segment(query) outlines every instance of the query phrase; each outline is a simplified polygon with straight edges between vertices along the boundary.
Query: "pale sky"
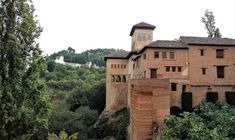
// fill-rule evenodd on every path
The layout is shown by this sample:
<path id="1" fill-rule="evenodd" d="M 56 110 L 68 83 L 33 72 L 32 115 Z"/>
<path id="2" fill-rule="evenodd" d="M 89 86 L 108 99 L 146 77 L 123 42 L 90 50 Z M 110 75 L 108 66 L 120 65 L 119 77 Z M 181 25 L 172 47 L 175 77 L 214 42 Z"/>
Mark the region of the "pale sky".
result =
<path id="1" fill-rule="evenodd" d="M 81 52 L 89 49 L 104 48 L 108 48 L 123 49 L 129 51 L 131 47 L 131 38 L 129 35 L 131 29 L 134 24 L 141 22 L 146 22 L 156 26 L 154 33 L 154 40 L 172 40 L 177 39 L 181 36 L 207 36 L 207 33 L 201 20 L 201 18 L 204 14 L 205 10 L 208 9 L 214 13 L 216 24 L 222 34 L 223 37 L 234 38 L 235 40 L 235 0 L 65 0 L 33 0 L 36 10 L 35 14 L 36 14 L 40 23 L 44 30 L 39 40 L 40 46 L 44 53 L 48 54 L 72 47 L 78 52 Z"/>

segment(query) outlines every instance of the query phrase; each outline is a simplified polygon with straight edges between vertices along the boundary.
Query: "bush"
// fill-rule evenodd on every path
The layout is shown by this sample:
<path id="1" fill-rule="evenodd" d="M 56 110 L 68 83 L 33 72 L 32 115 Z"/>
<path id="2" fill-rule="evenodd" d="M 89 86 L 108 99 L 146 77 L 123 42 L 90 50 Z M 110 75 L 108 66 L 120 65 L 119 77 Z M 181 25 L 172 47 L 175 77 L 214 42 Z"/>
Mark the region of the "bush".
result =
<path id="1" fill-rule="evenodd" d="M 216 103 L 216 102 L 218 99 L 218 92 L 207 92 L 207 94 L 206 101 L 209 102 Z"/>

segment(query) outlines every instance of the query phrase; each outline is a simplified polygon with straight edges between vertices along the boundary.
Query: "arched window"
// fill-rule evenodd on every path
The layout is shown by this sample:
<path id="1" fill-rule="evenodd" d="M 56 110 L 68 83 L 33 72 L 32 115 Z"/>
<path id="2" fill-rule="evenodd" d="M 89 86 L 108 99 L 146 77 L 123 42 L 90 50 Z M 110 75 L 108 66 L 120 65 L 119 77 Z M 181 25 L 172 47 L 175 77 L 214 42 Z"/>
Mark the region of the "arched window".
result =
<path id="1" fill-rule="evenodd" d="M 114 69 L 116 69 L 116 64 L 114 64 Z"/>
<path id="2" fill-rule="evenodd" d="M 111 79 L 112 82 L 115 82 L 115 76 L 112 76 Z"/>
<path id="3" fill-rule="evenodd" d="M 126 76 L 122 76 L 122 82 L 126 82 Z"/>
<path id="4" fill-rule="evenodd" d="M 113 69 L 113 64 L 111 64 L 111 69 Z"/>
<path id="5" fill-rule="evenodd" d="M 118 63 L 117 68 L 119 68 L 119 64 Z"/>
<path id="6" fill-rule="evenodd" d="M 121 82 L 121 76 L 116 76 L 116 82 Z"/>

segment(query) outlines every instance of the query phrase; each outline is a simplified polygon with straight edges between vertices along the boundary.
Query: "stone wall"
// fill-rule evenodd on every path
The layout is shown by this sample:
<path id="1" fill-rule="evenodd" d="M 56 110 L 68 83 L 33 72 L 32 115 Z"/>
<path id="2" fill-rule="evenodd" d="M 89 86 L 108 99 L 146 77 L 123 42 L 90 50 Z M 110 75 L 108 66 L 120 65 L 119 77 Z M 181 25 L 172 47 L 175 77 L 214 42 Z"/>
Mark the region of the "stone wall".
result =
<path id="1" fill-rule="evenodd" d="M 155 129 L 155 133 L 159 128 L 164 126 L 163 122 L 165 117 L 170 114 L 170 103 L 169 84 L 169 80 L 165 79 L 149 79 L 147 80 L 131 80 L 131 104 L 130 111 L 131 119 L 130 124 L 131 128 L 130 133 L 130 139 L 133 140 L 151 140 L 153 136 L 153 132 Z"/>

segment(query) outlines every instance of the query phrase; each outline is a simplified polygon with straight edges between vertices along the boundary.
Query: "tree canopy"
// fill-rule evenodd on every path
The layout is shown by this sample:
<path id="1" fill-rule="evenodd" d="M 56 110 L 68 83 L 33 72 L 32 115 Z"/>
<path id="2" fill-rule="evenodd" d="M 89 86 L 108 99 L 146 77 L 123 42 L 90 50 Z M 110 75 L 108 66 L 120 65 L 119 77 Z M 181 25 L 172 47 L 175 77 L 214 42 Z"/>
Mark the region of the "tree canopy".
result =
<path id="1" fill-rule="evenodd" d="M 220 29 L 216 27 L 215 24 L 215 18 L 213 14 L 214 13 L 208 10 L 206 10 L 203 18 L 202 16 L 201 19 L 205 26 L 206 31 L 207 29 L 208 37 L 217 38 L 221 38 L 222 35 L 221 34 L 219 30 Z"/>
<path id="2" fill-rule="evenodd" d="M 48 117 L 50 113 L 50 105 L 47 96 L 45 96 L 45 85 L 44 81 L 40 79 L 41 74 L 43 74 L 46 67 L 45 60 L 41 55 L 41 51 L 37 42 L 35 41 L 39 36 L 42 30 L 34 17 L 34 11 L 33 4 L 27 0 L 1 0 L 0 15 L 0 139 L 14 140 L 15 139 L 39 139 L 43 131 L 47 131 L 48 125 Z"/>

